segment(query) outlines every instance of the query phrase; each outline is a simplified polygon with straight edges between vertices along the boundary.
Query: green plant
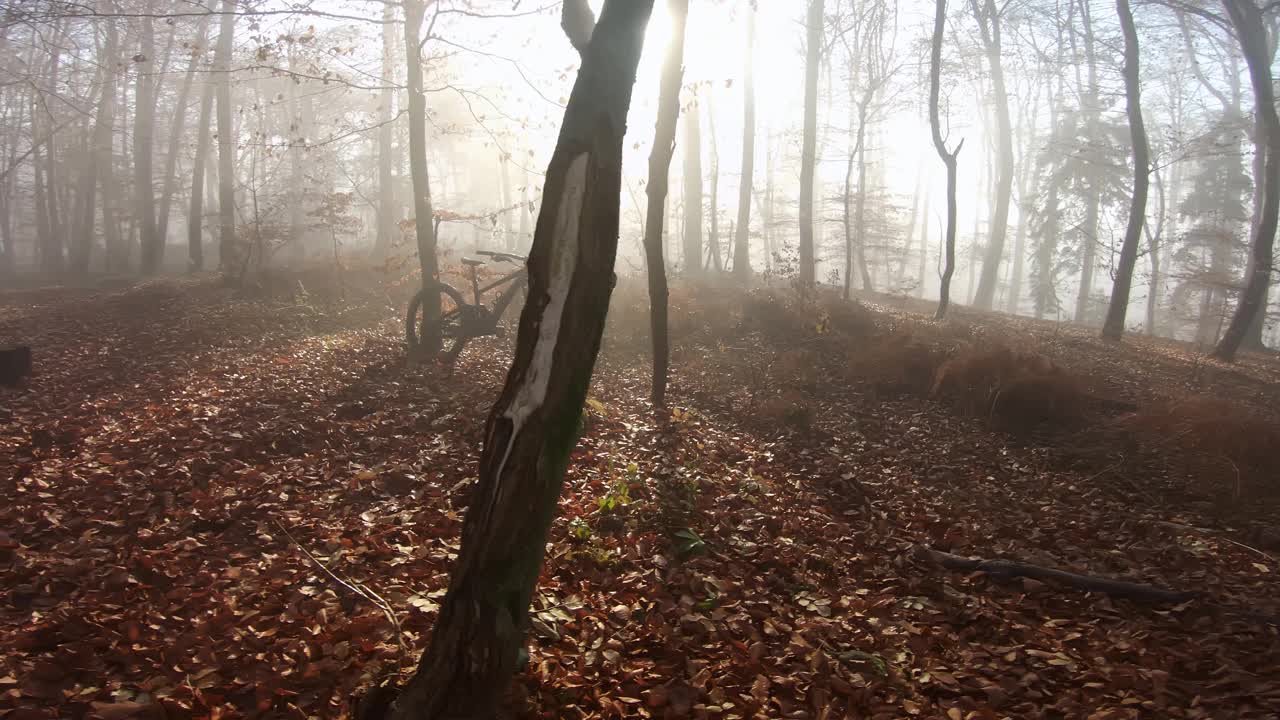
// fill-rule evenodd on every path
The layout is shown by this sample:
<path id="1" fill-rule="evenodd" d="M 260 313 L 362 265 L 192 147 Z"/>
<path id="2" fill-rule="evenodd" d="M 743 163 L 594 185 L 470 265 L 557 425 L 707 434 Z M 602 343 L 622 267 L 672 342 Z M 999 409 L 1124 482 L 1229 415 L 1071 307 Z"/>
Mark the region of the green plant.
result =
<path id="1" fill-rule="evenodd" d="M 590 539 L 592 535 L 592 530 L 588 523 L 579 517 L 573 519 L 569 525 L 569 531 L 571 538 L 580 542 L 584 542 Z"/>
<path id="2" fill-rule="evenodd" d="M 623 506 L 629 505 L 631 501 L 630 490 L 631 484 L 638 480 L 639 472 L 638 464 L 631 462 L 623 473 L 619 474 L 612 471 L 612 463 L 610 472 L 611 480 L 608 491 L 598 502 L 600 512 L 605 513 L 612 512 Z"/>
<path id="3" fill-rule="evenodd" d="M 678 557 L 685 558 L 700 554 L 706 551 L 707 548 L 705 543 L 695 531 L 690 528 L 685 528 L 674 532 L 674 548 Z"/>

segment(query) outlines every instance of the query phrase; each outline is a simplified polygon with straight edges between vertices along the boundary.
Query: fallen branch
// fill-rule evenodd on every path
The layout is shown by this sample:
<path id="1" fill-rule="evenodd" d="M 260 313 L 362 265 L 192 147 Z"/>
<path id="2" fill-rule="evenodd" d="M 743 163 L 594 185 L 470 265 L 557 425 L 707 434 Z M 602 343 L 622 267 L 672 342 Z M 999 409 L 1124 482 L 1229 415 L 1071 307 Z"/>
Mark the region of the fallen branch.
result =
<path id="1" fill-rule="evenodd" d="M 1101 593 L 1111 596 L 1145 603 L 1174 604 L 1185 602 L 1199 596 L 1199 592 L 1173 591 L 1142 584 L 1083 575 L 1010 560 L 995 560 L 971 559 L 917 545 L 914 550 L 917 557 L 948 569 L 966 572 L 983 572 L 1002 579 L 1025 577 L 1043 581 L 1054 581 L 1079 590 Z"/>

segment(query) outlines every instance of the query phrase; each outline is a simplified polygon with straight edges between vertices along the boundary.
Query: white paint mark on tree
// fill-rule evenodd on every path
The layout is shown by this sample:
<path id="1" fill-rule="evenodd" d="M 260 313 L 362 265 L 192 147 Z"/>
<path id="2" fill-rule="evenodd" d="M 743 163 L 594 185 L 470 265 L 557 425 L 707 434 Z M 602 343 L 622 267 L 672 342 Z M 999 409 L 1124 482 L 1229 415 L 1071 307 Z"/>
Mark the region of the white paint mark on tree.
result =
<path id="1" fill-rule="evenodd" d="M 589 153 L 581 153 L 572 160 L 567 171 L 564 189 L 561 194 L 553 236 L 548 289 L 549 300 L 541 315 L 531 360 L 522 382 L 504 416 L 512 422 L 511 434 L 497 471 L 500 475 L 508 459 L 514 440 L 527 420 L 541 407 L 545 399 L 562 318 L 578 259 L 579 222 L 585 195 Z"/>

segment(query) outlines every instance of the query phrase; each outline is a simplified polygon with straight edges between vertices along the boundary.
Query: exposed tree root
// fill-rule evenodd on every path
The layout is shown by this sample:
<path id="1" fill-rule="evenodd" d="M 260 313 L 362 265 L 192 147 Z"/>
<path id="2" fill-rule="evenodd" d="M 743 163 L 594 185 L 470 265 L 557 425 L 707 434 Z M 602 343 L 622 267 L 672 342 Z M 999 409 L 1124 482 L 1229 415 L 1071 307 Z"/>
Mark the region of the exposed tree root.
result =
<path id="1" fill-rule="evenodd" d="M 1162 604 L 1174 604 L 1184 602 L 1199 596 L 1198 592 L 1164 590 L 1148 585 L 1083 575 L 1010 560 L 995 560 L 971 559 L 917 545 L 914 551 L 917 557 L 948 569 L 967 572 L 984 572 L 1000 578 L 1026 577 L 1038 580 L 1057 582 L 1079 590 L 1101 593 L 1138 602 Z"/>

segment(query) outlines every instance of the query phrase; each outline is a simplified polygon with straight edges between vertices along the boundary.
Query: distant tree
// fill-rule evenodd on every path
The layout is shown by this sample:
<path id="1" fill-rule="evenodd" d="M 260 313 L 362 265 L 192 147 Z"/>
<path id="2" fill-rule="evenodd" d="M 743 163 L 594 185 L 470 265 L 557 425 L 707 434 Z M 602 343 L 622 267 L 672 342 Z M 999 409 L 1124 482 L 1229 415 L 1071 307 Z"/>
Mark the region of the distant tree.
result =
<path id="1" fill-rule="evenodd" d="M 1124 78 L 1134 166 L 1134 182 L 1127 226 L 1102 336 L 1108 339 L 1119 339 L 1123 333 L 1130 296 L 1130 289 L 1145 219 L 1150 167 L 1150 150 L 1142 112 L 1140 93 L 1139 44 L 1136 28 L 1128 0 L 1116 0 L 1116 6 L 1124 38 Z"/>
<path id="2" fill-rule="evenodd" d="M 684 136 L 683 161 L 684 222 L 683 233 L 683 272 L 686 277 L 695 278 L 701 275 L 702 268 L 703 220 L 703 206 L 700 117 L 697 88 L 693 85 L 690 89 L 690 97 L 683 116 L 685 132 Z"/>
<path id="3" fill-rule="evenodd" d="M 218 140 L 219 216 L 219 261 L 222 271 L 234 270 L 236 233 L 235 212 L 234 162 L 236 144 L 230 83 L 230 79 L 237 0 L 222 0 L 222 13 L 219 36 L 215 52 L 215 67 L 218 73 L 216 80 L 216 121 Z"/>
<path id="4" fill-rule="evenodd" d="M 956 196 L 957 174 L 957 157 L 963 145 L 963 139 L 954 149 L 949 151 L 942 133 L 939 108 L 941 79 L 942 44 L 946 21 L 946 0 L 935 0 L 935 17 L 931 45 L 929 107 L 931 132 L 934 146 L 946 169 L 947 181 L 947 220 L 944 241 L 944 263 L 939 294 L 939 301 L 935 317 L 940 320 L 945 317 L 949 304 L 950 285 L 955 266 L 955 248 L 957 203 Z"/>
<path id="5" fill-rule="evenodd" d="M 750 256 L 750 213 L 754 168 L 756 122 L 754 70 L 755 20 L 756 0 L 749 0 L 746 11 L 747 38 L 744 62 L 744 115 L 741 174 L 739 189 L 733 272 L 741 281 L 749 277 L 751 273 Z"/>
<path id="6" fill-rule="evenodd" d="M 806 51 L 805 68 L 804 123 L 802 142 L 799 201 L 799 278 L 802 286 L 808 287 L 814 284 L 816 271 L 814 247 L 814 181 L 816 162 L 818 80 L 824 37 L 824 0 L 809 0 L 806 22 Z"/>
<path id="7" fill-rule="evenodd" d="M 994 142 L 996 149 L 996 192 L 985 256 L 974 299 L 974 305 L 982 309 L 989 309 L 993 307 L 1000 266 L 1003 259 L 1012 191 L 1014 166 L 1013 147 L 1013 132 L 1009 110 L 1009 100 L 1002 57 L 1001 10 L 1008 4 L 997 7 L 995 0 L 970 0 L 971 11 L 977 22 L 991 82 L 991 101 L 996 121 Z"/>
<path id="8" fill-rule="evenodd" d="M 668 287 L 663 251 L 664 204 L 668 198 L 670 165 L 674 149 L 683 71 L 685 28 L 688 12 L 688 0 L 668 0 L 668 11 L 671 23 L 668 44 L 663 62 L 655 136 L 649 159 L 649 178 L 646 188 L 648 201 L 644 237 L 650 306 L 650 324 L 653 355 L 653 370 L 651 398 L 655 406 L 662 407 L 665 402 L 669 360 L 668 315 Z"/>

